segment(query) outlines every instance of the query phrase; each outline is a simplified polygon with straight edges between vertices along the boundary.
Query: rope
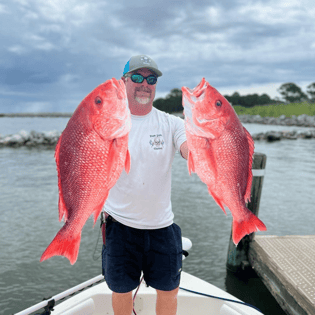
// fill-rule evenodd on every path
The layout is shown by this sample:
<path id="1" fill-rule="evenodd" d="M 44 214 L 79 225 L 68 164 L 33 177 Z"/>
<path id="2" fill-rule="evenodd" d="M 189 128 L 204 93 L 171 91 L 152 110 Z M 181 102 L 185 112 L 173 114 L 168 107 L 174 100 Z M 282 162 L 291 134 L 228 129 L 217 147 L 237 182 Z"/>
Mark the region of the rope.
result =
<path id="1" fill-rule="evenodd" d="M 141 284 L 143 280 L 144 276 L 143 274 L 142 277 L 140 281 L 139 286 L 138 286 L 133 298 L 133 311 L 134 315 L 137 315 L 134 308 L 135 299 L 138 292 Z"/>
<path id="2" fill-rule="evenodd" d="M 94 251 L 92 257 L 94 261 L 98 260 L 102 255 L 102 250 L 101 253 L 98 257 L 95 258 L 95 255 L 96 251 L 99 241 L 101 234 L 101 230 L 103 229 L 101 229 L 103 222 L 101 221 L 100 227 L 97 240 Z"/>
<path id="3" fill-rule="evenodd" d="M 181 289 L 188 292 L 204 296 L 208 297 L 225 301 L 237 303 L 239 304 L 248 306 L 253 308 L 258 311 L 262 314 L 261 310 L 254 306 L 248 303 L 243 302 L 229 299 L 221 297 L 211 295 L 199 292 L 198 292 L 191 290 L 185 288 L 179 287 Z"/>

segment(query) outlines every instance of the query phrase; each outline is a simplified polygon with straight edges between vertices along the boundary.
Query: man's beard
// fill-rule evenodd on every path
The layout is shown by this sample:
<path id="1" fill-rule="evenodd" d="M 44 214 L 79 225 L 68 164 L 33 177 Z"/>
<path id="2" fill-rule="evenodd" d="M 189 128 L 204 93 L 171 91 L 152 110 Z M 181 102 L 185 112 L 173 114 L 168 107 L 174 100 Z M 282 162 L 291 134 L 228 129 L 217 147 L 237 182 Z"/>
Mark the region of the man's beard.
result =
<path id="1" fill-rule="evenodd" d="M 144 105 L 150 102 L 150 97 L 145 98 L 141 98 L 136 96 L 135 99 L 137 102 Z"/>
<path id="2" fill-rule="evenodd" d="M 140 87 L 135 89 L 135 95 L 134 93 L 135 100 L 139 103 L 144 105 L 150 102 L 151 96 L 151 90 L 146 88 L 142 86 Z M 145 92 L 149 93 L 149 96 L 147 97 L 140 97 L 136 96 L 137 94 L 137 92 Z"/>

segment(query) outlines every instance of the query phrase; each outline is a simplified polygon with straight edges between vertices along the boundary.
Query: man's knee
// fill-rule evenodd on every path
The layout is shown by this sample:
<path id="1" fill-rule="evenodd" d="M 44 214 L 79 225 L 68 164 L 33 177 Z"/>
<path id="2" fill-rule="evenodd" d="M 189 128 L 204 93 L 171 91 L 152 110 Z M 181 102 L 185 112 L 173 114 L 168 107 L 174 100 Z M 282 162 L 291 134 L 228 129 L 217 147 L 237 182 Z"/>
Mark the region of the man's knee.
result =
<path id="1" fill-rule="evenodd" d="M 125 293 L 121 293 L 113 292 L 112 295 L 112 307 L 113 305 L 114 314 L 120 315 L 131 314 L 133 307 L 132 295 L 132 291 Z"/>
<path id="2" fill-rule="evenodd" d="M 178 292 L 179 288 L 180 287 L 178 287 L 173 290 L 169 291 L 155 290 L 157 291 L 157 295 L 160 297 L 165 298 L 173 298 L 177 297 Z"/>
<path id="3" fill-rule="evenodd" d="M 120 293 L 116 292 L 113 291 L 112 293 L 113 297 L 122 298 L 122 299 L 126 299 L 130 297 L 132 297 L 132 291 L 124 293 Z"/>

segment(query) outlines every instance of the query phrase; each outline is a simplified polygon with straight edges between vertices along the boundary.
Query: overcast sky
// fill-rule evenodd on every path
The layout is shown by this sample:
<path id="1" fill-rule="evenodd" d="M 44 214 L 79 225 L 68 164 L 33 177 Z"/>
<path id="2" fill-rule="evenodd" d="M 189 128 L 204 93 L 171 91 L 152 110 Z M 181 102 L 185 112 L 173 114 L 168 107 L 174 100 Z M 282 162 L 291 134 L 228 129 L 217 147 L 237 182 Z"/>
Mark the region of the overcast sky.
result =
<path id="1" fill-rule="evenodd" d="M 184 86 L 195 87 L 203 77 L 223 94 L 231 94 L 237 90 L 241 95 L 256 93 L 267 93 L 272 97 L 281 96 L 276 90 L 284 83 L 293 82 L 297 84 L 305 91 L 307 85 L 315 81 L 315 9 L 314 0 L 274 0 L 270 1 L 224 0 L 213 1 L 209 0 L 177 1 L 167 0 L 144 1 L 116 0 L 0 0 L 0 23 L 1 27 L 0 40 L 0 112 L 72 112 L 86 95 L 101 83 L 113 77 L 120 78 L 125 65 L 132 55 L 146 54 L 155 60 L 163 74 L 158 81 L 156 97 L 163 97 L 172 89 Z"/>

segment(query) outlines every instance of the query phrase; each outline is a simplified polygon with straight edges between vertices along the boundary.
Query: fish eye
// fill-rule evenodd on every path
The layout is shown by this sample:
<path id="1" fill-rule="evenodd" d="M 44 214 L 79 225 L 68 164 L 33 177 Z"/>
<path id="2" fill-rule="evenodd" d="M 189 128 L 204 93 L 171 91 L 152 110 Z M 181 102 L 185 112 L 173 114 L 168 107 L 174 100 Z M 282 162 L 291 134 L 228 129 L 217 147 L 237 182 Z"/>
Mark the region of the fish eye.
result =
<path id="1" fill-rule="evenodd" d="M 216 101 L 216 106 L 218 106 L 218 107 L 222 106 L 222 102 L 219 100 Z"/>
<path id="2" fill-rule="evenodd" d="M 102 100 L 98 95 L 95 99 L 95 104 L 98 105 L 102 104 Z"/>

